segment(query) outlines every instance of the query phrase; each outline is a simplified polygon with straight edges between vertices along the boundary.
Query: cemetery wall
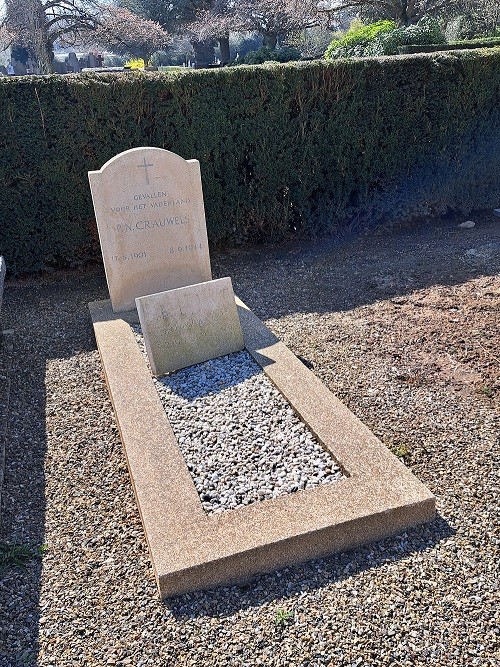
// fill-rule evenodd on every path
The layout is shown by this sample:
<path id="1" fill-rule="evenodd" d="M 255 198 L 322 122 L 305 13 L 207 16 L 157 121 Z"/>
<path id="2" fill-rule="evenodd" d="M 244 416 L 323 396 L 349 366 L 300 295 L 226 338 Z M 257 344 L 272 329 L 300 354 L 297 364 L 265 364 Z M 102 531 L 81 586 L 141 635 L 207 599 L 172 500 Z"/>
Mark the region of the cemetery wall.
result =
<path id="1" fill-rule="evenodd" d="M 293 234 L 320 235 L 341 229 L 356 230 L 370 225 L 456 211 L 498 206 L 500 191 L 500 48 L 469 51 L 341 61 L 241 67 L 168 73 L 100 74 L 91 73 L 65 76 L 0 78 L 0 96 L 3 120 L 0 130 L 0 250 L 13 272 L 35 271 L 50 266 L 70 266 L 100 255 L 87 174 L 121 151 L 138 146 L 157 146 L 200 161 L 209 236 L 211 243 L 239 244 L 283 239 Z"/>

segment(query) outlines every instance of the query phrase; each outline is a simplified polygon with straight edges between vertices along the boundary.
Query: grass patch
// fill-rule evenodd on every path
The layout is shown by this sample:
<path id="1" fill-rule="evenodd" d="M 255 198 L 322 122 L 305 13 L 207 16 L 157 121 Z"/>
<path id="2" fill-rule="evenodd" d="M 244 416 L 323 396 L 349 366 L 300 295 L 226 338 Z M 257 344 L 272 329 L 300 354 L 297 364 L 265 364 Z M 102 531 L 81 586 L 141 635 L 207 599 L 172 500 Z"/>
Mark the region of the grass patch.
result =
<path id="1" fill-rule="evenodd" d="M 410 448 L 406 445 L 402 443 L 398 443 L 400 444 L 394 444 L 390 446 L 390 449 L 393 454 L 399 458 L 403 459 L 409 456 L 410 452 Z"/>
<path id="2" fill-rule="evenodd" d="M 274 624 L 276 627 L 283 628 L 290 623 L 293 619 L 294 615 L 294 611 L 287 611 L 282 608 L 278 608 L 276 612 L 274 620 Z"/>
<path id="3" fill-rule="evenodd" d="M 478 389 L 478 392 L 488 397 L 488 398 L 492 398 L 494 395 L 494 389 L 488 386 L 483 386 Z"/>
<path id="4" fill-rule="evenodd" d="M 46 549 L 45 545 L 37 547 L 33 547 L 29 545 L 21 544 L 9 544 L 5 542 L 0 542 L 0 568 L 11 567 L 16 567 L 25 569 L 27 562 L 42 555 Z"/>

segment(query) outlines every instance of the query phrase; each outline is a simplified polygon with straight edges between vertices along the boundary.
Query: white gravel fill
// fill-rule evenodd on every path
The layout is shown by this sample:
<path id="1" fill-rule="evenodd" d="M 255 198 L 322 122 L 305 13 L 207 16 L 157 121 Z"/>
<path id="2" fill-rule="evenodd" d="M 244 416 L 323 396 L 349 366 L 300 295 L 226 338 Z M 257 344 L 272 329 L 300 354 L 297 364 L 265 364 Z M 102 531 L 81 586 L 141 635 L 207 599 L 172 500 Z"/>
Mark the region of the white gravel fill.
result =
<path id="1" fill-rule="evenodd" d="M 336 482 L 343 478 L 343 473 L 334 460 L 295 413 L 286 400 L 246 350 L 202 363 L 153 380 L 205 510 L 209 515 L 282 495 Z M 132 327 L 143 352 L 142 336 L 138 327 Z"/>

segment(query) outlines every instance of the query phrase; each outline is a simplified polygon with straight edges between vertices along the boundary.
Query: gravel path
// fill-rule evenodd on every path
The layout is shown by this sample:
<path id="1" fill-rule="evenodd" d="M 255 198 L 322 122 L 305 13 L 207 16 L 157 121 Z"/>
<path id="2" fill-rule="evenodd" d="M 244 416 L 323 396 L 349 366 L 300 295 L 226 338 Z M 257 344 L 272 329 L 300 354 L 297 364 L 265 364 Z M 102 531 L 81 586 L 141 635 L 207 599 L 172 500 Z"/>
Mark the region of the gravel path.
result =
<path id="1" fill-rule="evenodd" d="M 0 573 L 0 667 L 89 665 L 283 667 L 368 666 L 498 666 L 498 449 L 500 384 L 498 374 L 500 279 L 498 220 L 486 215 L 475 218 L 476 228 L 459 231 L 456 220 L 440 227 L 430 224 L 418 230 L 386 231 L 351 242 L 319 244 L 308 249 L 286 246 L 213 255 L 214 276 L 231 275 L 236 292 L 292 349 L 313 364 L 313 370 L 390 447 L 437 496 L 439 515 L 434 522 L 372 545 L 263 576 L 246 585 L 187 595 L 162 604 L 159 600 L 86 306 L 88 301 L 107 296 L 102 272 L 90 270 L 7 282 L 3 310 L 4 327 L 16 329 L 1 540 L 47 546 L 43 558 L 30 560 L 25 571 L 7 568 Z"/>
<path id="2" fill-rule="evenodd" d="M 304 423 L 296 416 L 288 402 L 274 386 L 248 352 L 244 350 L 181 370 L 159 379 L 154 378 L 155 385 L 205 510 L 209 515 L 256 502 L 338 481 L 343 477 L 342 471 Z M 141 349 L 145 352 L 140 327 L 133 327 Z"/>

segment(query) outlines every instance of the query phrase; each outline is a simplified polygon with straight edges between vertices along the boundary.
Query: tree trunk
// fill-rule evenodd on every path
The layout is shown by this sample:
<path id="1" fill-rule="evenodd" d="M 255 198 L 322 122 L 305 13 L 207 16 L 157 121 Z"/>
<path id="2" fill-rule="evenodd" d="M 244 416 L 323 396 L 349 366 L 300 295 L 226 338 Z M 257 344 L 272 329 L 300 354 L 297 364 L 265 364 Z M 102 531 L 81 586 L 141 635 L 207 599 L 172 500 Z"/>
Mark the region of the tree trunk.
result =
<path id="1" fill-rule="evenodd" d="M 7 23 L 16 36 L 16 40 L 28 49 L 30 55 L 36 62 L 41 73 L 51 73 L 53 56 L 52 49 L 52 44 L 48 35 L 46 23 L 47 19 L 41 0 L 26 0 L 22 2 L 18 0 L 10 0 L 7 4 Z"/>
<path id="2" fill-rule="evenodd" d="M 219 38 L 219 43 L 221 60 L 221 64 L 227 64 L 230 60 L 230 52 L 229 39 L 228 35 L 223 37 Z"/>
<path id="3" fill-rule="evenodd" d="M 263 46 L 268 48 L 275 49 L 276 48 L 277 40 L 277 34 L 275 33 L 263 32 Z"/>
<path id="4" fill-rule="evenodd" d="M 31 52 L 32 57 L 36 62 L 41 73 L 46 74 L 52 72 L 53 52 L 51 43 L 47 32 L 45 11 L 40 0 L 29 0 L 25 5 L 27 23 L 26 26 L 29 36 L 28 48 Z"/>
<path id="5" fill-rule="evenodd" d="M 193 49 L 195 54 L 195 68 L 203 68 L 209 65 L 213 64 L 215 57 L 214 44 L 211 40 L 210 42 L 192 42 Z"/>

